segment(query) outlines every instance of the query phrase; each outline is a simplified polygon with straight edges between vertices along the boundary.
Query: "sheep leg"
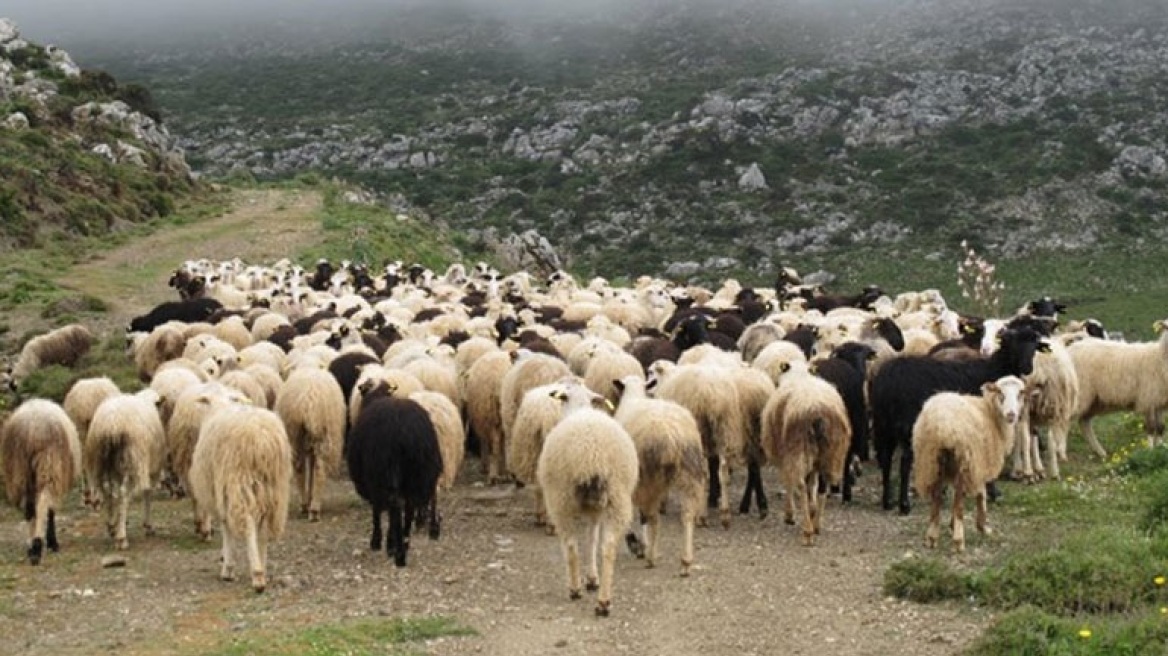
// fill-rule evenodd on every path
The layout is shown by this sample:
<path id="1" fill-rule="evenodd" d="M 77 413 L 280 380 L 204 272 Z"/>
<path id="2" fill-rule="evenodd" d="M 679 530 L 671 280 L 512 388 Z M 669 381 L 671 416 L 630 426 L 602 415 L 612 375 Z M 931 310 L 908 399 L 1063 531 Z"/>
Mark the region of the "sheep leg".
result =
<path id="1" fill-rule="evenodd" d="M 987 501 L 985 493 L 978 493 L 975 498 L 976 507 L 975 516 L 975 526 L 978 531 L 985 535 L 989 535 L 993 532 L 987 524 Z"/>
<path id="2" fill-rule="evenodd" d="M 147 488 L 143 493 L 144 516 L 143 525 L 145 535 L 150 536 L 155 535 L 155 529 L 151 521 L 152 492 L 152 488 Z"/>
<path id="3" fill-rule="evenodd" d="M 247 548 L 253 589 L 257 593 L 263 593 L 266 587 L 266 576 L 264 560 L 260 545 L 255 518 L 249 514 L 245 518 Z"/>
<path id="4" fill-rule="evenodd" d="M 51 504 L 52 502 L 48 490 L 42 490 L 36 497 L 34 512 L 34 516 L 29 524 L 31 531 L 29 548 L 27 554 L 31 565 L 38 565 L 42 557 L 45 544 L 45 539 Z"/>
<path id="5" fill-rule="evenodd" d="M 752 495 L 758 507 L 761 519 L 765 519 L 768 513 L 768 507 L 762 482 L 760 464 L 752 459 L 747 466 L 747 479 L 746 488 L 739 506 L 739 514 L 749 514 Z"/>
<path id="6" fill-rule="evenodd" d="M 1079 422 L 1081 431 L 1088 441 L 1088 443 L 1093 452 L 1102 459 L 1107 459 L 1107 452 L 1100 444 L 1094 432 L 1090 417 L 1082 417 Z"/>
<path id="7" fill-rule="evenodd" d="M 46 546 L 54 553 L 59 551 L 59 545 L 56 533 L 55 511 L 50 508 L 47 513 L 47 523 Z"/>
<path id="8" fill-rule="evenodd" d="M 234 570 L 235 566 L 234 557 L 233 533 L 228 529 L 227 523 L 224 521 L 221 528 L 222 536 L 221 563 L 221 568 L 220 579 L 224 581 L 234 581 L 235 577 Z"/>
<path id="9" fill-rule="evenodd" d="M 841 496 L 842 503 L 851 503 L 853 496 L 853 488 L 856 482 L 856 467 L 858 467 L 858 462 L 859 456 L 849 451 L 844 469 Z"/>
<path id="10" fill-rule="evenodd" d="M 658 555 L 658 550 L 660 531 L 660 516 L 654 508 L 647 517 L 643 519 L 647 544 L 646 567 L 651 568 L 655 566 Z"/>
<path id="11" fill-rule="evenodd" d="M 913 461 L 914 457 L 911 448 L 906 447 L 902 449 L 900 464 L 899 499 L 899 511 L 901 515 L 906 515 L 910 513 L 911 509 L 911 504 L 909 495 L 909 491 Z"/>
<path id="12" fill-rule="evenodd" d="M 724 454 L 719 457 L 718 475 L 720 486 L 720 493 L 718 499 L 719 516 L 723 528 L 728 529 L 730 525 L 731 517 L 729 505 L 729 487 L 730 481 L 729 460 Z"/>
<path id="13" fill-rule="evenodd" d="M 683 532 L 683 551 L 681 561 L 681 577 L 689 577 L 690 569 L 694 561 L 694 537 L 696 518 L 697 513 L 683 505 L 681 517 Z"/>
<path id="14" fill-rule="evenodd" d="M 381 519 L 382 508 L 373 504 L 372 511 L 372 532 L 370 542 L 370 549 L 375 552 L 381 550 L 383 537 Z"/>
<path id="15" fill-rule="evenodd" d="M 599 517 L 592 520 L 588 530 L 587 550 L 588 562 L 588 571 L 585 582 L 585 589 L 589 591 L 594 591 L 598 589 L 598 550 L 600 546 L 601 528 Z"/>
<path id="16" fill-rule="evenodd" d="M 297 460 L 297 466 L 294 467 L 294 482 L 296 489 L 301 501 L 300 508 L 300 516 L 307 516 L 309 511 L 309 496 L 306 488 L 307 480 L 307 463 L 302 458 Z"/>
<path id="17" fill-rule="evenodd" d="M 315 452 L 311 452 L 308 457 L 308 462 L 306 468 L 307 483 L 308 517 L 310 522 L 316 522 L 320 521 L 321 506 L 321 489 L 323 482 L 321 474 L 323 468 L 320 459 L 316 456 Z"/>
<path id="18" fill-rule="evenodd" d="M 805 478 L 800 477 L 790 489 L 790 494 L 798 499 L 798 503 L 801 505 L 800 512 L 801 519 L 802 541 L 803 546 L 814 546 L 814 526 L 812 517 L 813 489 L 809 487 Z"/>
<path id="19" fill-rule="evenodd" d="M 597 616 L 602 617 L 609 616 L 612 598 L 612 591 L 616 552 L 617 532 L 608 528 L 601 532 L 598 524 L 597 529 L 598 537 L 602 539 L 601 549 L 602 553 L 602 566 L 597 605 L 595 611 Z"/>
<path id="20" fill-rule="evenodd" d="M 930 500 L 930 516 L 925 538 L 925 547 L 931 549 L 936 547 L 938 543 L 940 534 L 940 519 L 944 490 L 941 482 L 937 482 L 929 487 L 928 492 Z"/>
<path id="21" fill-rule="evenodd" d="M 828 495 L 825 490 L 818 490 L 824 483 L 817 473 L 813 473 L 809 488 L 812 492 L 812 514 L 814 535 L 818 535 L 821 533 L 822 519 Z"/>
<path id="22" fill-rule="evenodd" d="M 1023 416 L 1014 428 L 1015 432 L 1014 446 L 1012 456 L 1012 467 L 1010 475 L 1010 479 L 1031 482 L 1035 479 L 1031 458 L 1031 439 L 1029 421 Z"/>
<path id="23" fill-rule="evenodd" d="M 954 494 L 952 510 L 952 526 L 954 551 L 959 553 L 964 551 L 965 544 L 963 518 L 964 514 L 964 501 L 965 491 L 964 486 L 959 483 L 954 486 Z"/>
<path id="24" fill-rule="evenodd" d="M 647 537 L 643 540 L 642 535 L 647 535 L 647 518 L 646 511 L 642 510 L 638 512 L 639 516 L 640 535 L 635 527 L 628 530 L 625 535 L 626 545 L 632 555 L 639 559 L 645 559 L 647 552 L 646 547 Z"/>
<path id="25" fill-rule="evenodd" d="M 707 461 L 709 472 L 709 486 L 707 500 L 707 507 L 711 509 L 718 507 L 719 501 L 721 494 L 721 486 L 722 482 L 720 477 L 719 460 L 718 456 L 708 456 Z"/>
<path id="26" fill-rule="evenodd" d="M 387 556 L 393 557 L 395 566 L 403 568 L 406 564 L 406 548 L 403 533 L 403 512 L 401 500 L 392 500 L 389 507 L 390 536 L 386 546 Z"/>
<path id="27" fill-rule="evenodd" d="M 1145 415 L 1145 425 L 1148 441 L 1149 448 L 1153 448 L 1162 441 L 1164 430 L 1164 425 L 1161 414 L 1160 409 L 1152 409 Z"/>
<path id="28" fill-rule="evenodd" d="M 1061 478 L 1059 467 L 1060 454 L 1065 454 L 1067 434 L 1067 427 L 1065 423 L 1059 422 L 1050 425 L 1047 430 L 1046 440 L 1048 465 L 1046 471 L 1052 479 L 1057 480 Z M 1040 458 L 1040 454 L 1036 453 L 1036 459 Z"/>
<path id="29" fill-rule="evenodd" d="M 557 529 L 547 518 L 547 512 L 542 488 L 537 485 L 533 487 L 533 492 L 536 508 L 536 526 L 543 526 L 545 530 L 545 534 L 550 536 L 555 534 Z"/>
<path id="30" fill-rule="evenodd" d="M 441 532 L 441 516 L 438 510 L 438 495 L 436 491 L 431 499 L 429 507 L 428 532 L 429 539 L 436 540 L 440 538 Z"/>
<path id="31" fill-rule="evenodd" d="M 211 532 L 208 519 L 204 513 L 200 511 L 198 503 L 193 494 L 190 496 L 194 514 L 194 522 L 196 535 L 205 541 L 210 539 Z"/>
<path id="32" fill-rule="evenodd" d="M 130 496 L 123 482 L 120 489 L 120 493 L 117 500 L 115 539 L 115 547 L 120 550 L 124 550 L 128 549 L 127 527 L 126 528 Z"/>
<path id="33" fill-rule="evenodd" d="M 788 490 L 784 500 L 784 523 L 788 525 L 794 525 L 795 523 L 794 516 L 796 508 L 795 507 L 795 497 L 796 491 L 787 485 Z"/>
<path id="34" fill-rule="evenodd" d="M 563 525 L 558 527 L 561 545 L 565 558 L 570 599 L 575 600 L 582 598 L 578 538 L 576 534 L 576 527 L 577 519 L 568 517 L 564 519 Z"/>
<path id="35" fill-rule="evenodd" d="M 891 474 L 893 456 L 895 452 L 882 448 L 877 448 L 877 459 L 881 472 L 882 496 L 882 508 L 887 511 L 893 509 L 893 494 Z"/>

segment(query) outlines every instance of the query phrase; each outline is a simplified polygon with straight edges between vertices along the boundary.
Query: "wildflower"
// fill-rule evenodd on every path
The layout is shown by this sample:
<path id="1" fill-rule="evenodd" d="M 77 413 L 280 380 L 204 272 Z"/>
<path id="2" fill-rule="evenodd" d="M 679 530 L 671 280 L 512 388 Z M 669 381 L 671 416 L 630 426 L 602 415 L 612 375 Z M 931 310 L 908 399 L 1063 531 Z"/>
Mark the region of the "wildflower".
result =
<path id="1" fill-rule="evenodd" d="M 1154 578 L 1153 581 L 1157 586 L 1164 586 L 1168 579 L 1163 575 L 1159 575 Z"/>
<path id="2" fill-rule="evenodd" d="M 1084 638 L 1082 639 L 1087 639 L 1091 638 L 1092 634 L 1091 630 L 1087 628 L 1082 628 L 1078 633 L 1079 637 Z"/>

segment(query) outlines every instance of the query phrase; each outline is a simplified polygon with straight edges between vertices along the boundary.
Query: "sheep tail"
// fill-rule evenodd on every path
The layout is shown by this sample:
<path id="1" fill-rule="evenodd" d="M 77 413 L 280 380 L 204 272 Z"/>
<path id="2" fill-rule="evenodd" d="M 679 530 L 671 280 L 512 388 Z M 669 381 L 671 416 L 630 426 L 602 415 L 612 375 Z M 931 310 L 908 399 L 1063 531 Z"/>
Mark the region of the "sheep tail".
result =
<path id="1" fill-rule="evenodd" d="M 955 480 L 962 469 L 956 454 L 951 448 L 941 448 L 937 455 L 937 466 L 943 480 Z"/>
<path id="2" fill-rule="evenodd" d="M 827 443 L 828 438 L 825 420 L 821 417 L 817 417 L 812 420 L 810 440 L 817 445 L 823 445 Z"/>
<path id="3" fill-rule="evenodd" d="M 593 511 L 600 511 L 604 505 L 608 485 L 606 480 L 598 475 L 594 475 L 588 481 L 577 484 L 575 488 L 575 495 L 578 506 L 586 510 Z"/>

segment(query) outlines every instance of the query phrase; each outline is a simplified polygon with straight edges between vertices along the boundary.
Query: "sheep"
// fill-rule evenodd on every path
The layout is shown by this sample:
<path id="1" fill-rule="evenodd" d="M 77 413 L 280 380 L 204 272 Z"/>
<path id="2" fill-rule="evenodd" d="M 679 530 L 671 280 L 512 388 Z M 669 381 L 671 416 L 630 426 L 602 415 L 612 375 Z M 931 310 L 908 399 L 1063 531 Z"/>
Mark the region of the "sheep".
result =
<path id="1" fill-rule="evenodd" d="M 443 464 L 437 434 L 430 416 L 420 404 L 408 398 L 392 397 L 387 382 L 369 379 L 357 384 L 363 400 L 358 420 L 353 425 L 346 448 L 346 457 L 349 473 L 357 493 L 371 505 L 373 516 L 370 548 L 376 552 L 382 546 L 381 513 L 389 512 L 390 534 L 386 545 L 387 555 L 393 557 L 395 566 L 402 567 L 406 565 L 410 534 L 416 511 L 429 506 L 430 510 L 429 537 L 436 540 L 441 529 L 435 504 L 436 483 L 442 474 Z"/>
<path id="2" fill-rule="evenodd" d="M 426 388 L 415 376 L 404 371 L 388 369 L 382 365 L 370 364 L 361 367 L 357 382 L 351 394 L 348 404 L 348 418 L 350 427 L 355 423 L 360 412 L 362 401 L 362 382 L 370 380 L 380 380 L 386 382 L 397 396 L 404 398 L 415 392 L 422 391 Z"/>
<path id="3" fill-rule="evenodd" d="M 244 324 L 243 318 L 239 316 L 230 316 L 215 324 L 211 334 L 232 346 L 238 351 L 242 351 L 253 344 L 253 339 L 250 331 Z"/>
<path id="4" fill-rule="evenodd" d="M 849 503 L 852 499 L 852 489 L 855 483 L 854 462 L 869 460 L 868 421 L 868 408 L 865 397 L 865 387 L 867 364 L 876 357 L 876 352 L 866 344 L 855 342 L 846 342 L 833 351 L 831 357 L 815 361 L 812 367 L 814 373 L 833 385 L 839 393 L 845 404 L 852 433 L 842 491 L 842 500 Z"/>
<path id="5" fill-rule="evenodd" d="M 168 425 L 178 399 L 185 390 L 202 382 L 195 373 L 183 367 L 170 367 L 156 372 L 149 386 L 159 395 L 159 415 L 164 427 Z"/>
<path id="6" fill-rule="evenodd" d="M 262 341 L 246 346 L 238 351 L 240 367 L 245 369 L 254 364 L 264 364 L 279 372 L 282 368 L 286 358 L 284 351 L 274 344 L 267 341 Z"/>
<path id="7" fill-rule="evenodd" d="M 245 367 L 242 371 L 248 374 L 259 386 L 264 394 L 265 401 L 262 407 L 273 408 L 284 381 L 277 370 L 265 364 L 255 363 Z"/>
<path id="8" fill-rule="evenodd" d="M 761 476 L 761 466 L 765 460 L 761 445 L 761 417 L 766 405 L 776 388 L 775 384 L 768 375 L 761 371 L 753 368 L 737 367 L 730 369 L 739 396 L 744 422 L 744 453 L 747 465 L 747 482 L 739 508 L 739 514 L 749 514 L 752 495 L 759 510 L 761 520 L 765 518 L 769 512 Z"/>
<path id="9" fill-rule="evenodd" d="M 92 420 L 83 453 L 87 480 L 100 496 L 100 502 L 107 508 L 107 527 L 117 549 L 124 550 L 129 546 L 126 530 L 128 506 L 131 497 L 140 493 L 144 502 L 143 528 L 148 536 L 155 532 L 151 522 L 151 489 L 159 482 L 165 460 L 166 438 L 157 407 L 161 397 L 153 390 L 147 389 L 135 394 L 122 394 L 109 398 L 98 407 Z"/>
<path id="10" fill-rule="evenodd" d="M 248 373 L 237 369 L 222 374 L 218 379 L 221 384 L 239 391 L 249 398 L 252 404 L 261 407 L 268 408 L 268 397 L 267 392 L 259 382 Z"/>
<path id="11" fill-rule="evenodd" d="M 319 521 L 323 478 L 338 471 L 346 424 L 346 405 L 342 390 L 334 377 L 326 371 L 312 368 L 301 368 L 292 373 L 281 388 L 274 409 L 283 422 L 291 447 L 297 489 L 300 494 L 301 512 L 313 522 Z"/>
<path id="12" fill-rule="evenodd" d="M 458 387 L 457 376 L 455 369 L 452 363 L 429 357 L 423 357 L 413 360 L 403 366 L 402 371 L 411 374 L 421 382 L 425 389 L 443 394 L 457 407 L 462 401 Z"/>
<path id="13" fill-rule="evenodd" d="M 6 497 L 10 504 L 23 511 L 29 530 L 29 539 L 26 555 L 31 565 L 39 565 L 45 547 L 54 552 L 59 550 L 55 519 L 56 511 L 81 473 L 81 448 L 77 430 L 65 411 L 53 401 L 32 398 L 18 407 L 7 419 L 0 430 L 0 468 Z"/>
<path id="14" fill-rule="evenodd" d="M 935 394 L 925 402 L 912 428 L 912 447 L 916 457 L 913 479 L 915 488 L 930 499 L 930 517 L 925 539 L 925 547 L 936 548 L 940 533 L 940 515 L 945 485 L 953 485 L 952 527 L 954 551 L 962 552 L 965 546 L 963 517 L 965 496 L 972 494 L 976 499 L 976 528 L 987 535 L 991 531 L 986 524 L 986 486 L 1001 470 L 1007 453 L 1012 447 L 1017 422 L 1026 411 L 1025 382 L 1016 376 L 1006 376 L 982 385 L 980 396 L 946 392 Z"/>
<path id="15" fill-rule="evenodd" d="M 500 412 L 501 408 L 500 395 L 503 380 L 513 365 L 509 353 L 498 351 L 481 356 L 468 370 L 466 376 L 466 408 L 469 427 L 479 442 L 481 463 L 490 483 L 502 481 L 506 466 L 505 439 Z"/>
<path id="16" fill-rule="evenodd" d="M 776 324 L 765 321 L 748 326 L 737 341 L 737 346 L 742 355 L 743 360 L 748 363 L 752 363 L 765 347 L 772 343 L 783 339 L 787 331 Z"/>
<path id="17" fill-rule="evenodd" d="M 242 405 L 234 405 L 213 414 L 201 428 L 192 458 L 190 477 L 192 496 L 222 527 L 221 581 L 233 581 L 235 576 L 234 545 L 245 540 L 253 590 L 261 594 L 266 588 L 267 544 L 282 535 L 287 519 L 292 471 L 291 450 L 282 422 L 273 411 Z"/>
<path id="18" fill-rule="evenodd" d="M 1153 330 L 1160 335 L 1156 342 L 1128 343 L 1108 341 L 1094 338 L 1079 340 L 1067 348 L 1079 379 L 1080 389 L 1079 402 L 1073 414 L 1093 451 L 1102 458 L 1106 458 L 1106 452 L 1096 438 L 1091 421 L 1097 415 L 1120 410 L 1130 410 L 1144 415 L 1145 430 L 1150 447 L 1162 439 L 1164 428 L 1162 413 L 1168 405 L 1168 318 L 1153 323 Z"/>
<path id="19" fill-rule="evenodd" d="M 180 328 L 172 324 L 165 324 L 157 327 L 148 334 L 143 334 L 140 339 L 135 340 L 134 351 L 134 359 L 139 379 L 144 382 L 149 382 L 163 364 L 181 356 L 185 349 L 187 339 Z"/>
<path id="20" fill-rule="evenodd" d="M 30 339 L 22 348 L 17 360 L 9 369 L 7 383 L 11 390 L 16 391 L 21 383 L 32 373 L 46 366 L 59 365 L 70 367 L 88 353 L 95 339 L 91 331 L 83 325 L 71 324 Z"/>
<path id="21" fill-rule="evenodd" d="M 535 526 L 546 526 L 549 534 L 554 533 L 554 527 L 547 524 L 542 488 L 537 485 L 537 467 L 546 436 L 559 421 L 562 413 L 562 404 L 559 399 L 560 392 L 566 391 L 569 385 L 578 384 L 578 380 L 570 376 L 550 384 L 538 386 L 526 392 L 520 404 L 507 446 L 506 455 L 507 472 L 519 483 L 534 486 Z"/>
<path id="22" fill-rule="evenodd" d="M 703 512 L 702 501 L 708 482 L 709 473 L 704 461 L 700 431 L 691 413 L 676 403 L 659 399 L 648 399 L 645 380 L 637 376 L 626 376 L 614 382 L 621 394 L 614 417 L 628 433 L 636 448 L 639 466 L 638 482 L 633 493 L 633 502 L 640 513 L 644 544 L 634 532 L 627 538 L 635 553 L 646 558 L 647 567 L 654 567 L 657 560 L 660 510 L 671 488 L 676 491 L 680 502 L 683 537 L 681 576 L 688 576 L 694 560 L 694 529 L 697 519 Z"/>
<path id="23" fill-rule="evenodd" d="M 762 446 L 768 460 L 778 466 L 783 484 L 788 493 L 785 501 L 784 522 L 794 524 L 795 503 L 802 504 L 802 542 L 804 546 L 814 546 L 815 535 L 820 533 L 826 495 L 820 494 L 819 484 L 840 485 L 851 439 L 851 428 L 845 404 L 833 385 L 811 374 L 808 364 L 796 363 L 788 366 L 763 412 L 762 427 Z"/>
<path id="24" fill-rule="evenodd" d="M 975 393 L 982 384 L 1007 375 L 1026 376 L 1032 372 L 1035 352 L 1048 352 L 1050 346 L 1030 328 L 1008 329 L 1001 333 L 1001 348 L 986 360 L 962 361 L 940 361 L 928 357 L 904 356 L 885 362 L 871 379 L 869 390 L 869 404 L 872 414 L 872 436 L 882 477 L 882 506 L 886 511 L 893 507 L 891 475 L 892 460 L 897 449 L 901 449 L 900 472 L 899 509 L 902 515 L 910 513 L 909 488 L 913 456 L 911 449 L 912 426 L 924 402 L 935 393 L 943 391 Z"/>
<path id="25" fill-rule="evenodd" d="M 538 386 L 551 383 L 573 374 L 563 361 L 544 354 L 534 353 L 522 349 L 516 352 L 514 363 L 503 378 L 500 389 L 500 415 L 505 444 L 510 440 L 511 430 L 519 405 L 527 391 Z"/>
<path id="26" fill-rule="evenodd" d="M 443 464 L 443 469 L 438 481 L 438 489 L 448 491 L 453 488 L 464 458 L 465 432 L 461 416 L 457 408 L 446 395 L 428 390 L 410 394 L 409 398 L 421 405 L 430 417 L 436 431 Z"/>
<path id="27" fill-rule="evenodd" d="M 70 387 L 62 402 L 62 407 L 72 421 L 77 430 L 79 440 L 83 444 L 94 414 L 103 401 L 120 393 L 119 387 L 108 377 L 99 377 L 79 379 Z"/>
<path id="28" fill-rule="evenodd" d="M 621 395 L 614 382 L 627 375 L 632 375 L 644 378 L 643 368 L 637 359 L 622 350 L 606 351 L 597 354 L 588 365 L 584 375 L 584 383 L 588 388 L 601 395 L 611 404 L 615 404 Z"/>
<path id="29" fill-rule="evenodd" d="M 808 361 L 804 350 L 792 342 L 784 340 L 779 340 L 766 346 L 751 363 L 751 367 L 764 372 L 776 383 L 781 376 L 785 364 L 797 361 Z"/>
<path id="30" fill-rule="evenodd" d="M 209 298 L 198 298 L 189 300 L 165 302 L 158 305 L 146 314 L 135 317 L 130 321 L 129 332 L 150 332 L 158 326 L 171 321 L 177 321 L 189 323 L 204 321 L 216 311 L 222 308 L 222 304 L 217 300 Z"/>
<path id="31" fill-rule="evenodd" d="M 598 590 L 596 612 L 598 616 L 608 616 L 611 608 L 613 575 L 617 540 L 632 518 L 632 497 L 638 481 L 639 464 L 636 447 L 625 429 L 612 417 L 590 406 L 601 398 L 581 385 L 573 385 L 567 391 L 556 394 L 564 403 L 563 418 L 548 434 L 537 465 L 537 479 L 545 494 L 549 519 L 557 528 L 565 557 L 570 599 L 581 598 L 578 534 L 578 522 L 583 517 L 587 518 L 589 567 L 586 588 Z M 598 582 L 596 558 L 598 542 L 602 555 Z"/>
<path id="32" fill-rule="evenodd" d="M 1012 478 L 1032 481 L 1037 475 L 1048 475 L 1054 479 L 1060 478 L 1058 461 L 1066 459 L 1066 446 L 1073 415 L 1079 404 L 1080 386 L 1074 363 L 1067 349 L 1057 340 L 1051 340 L 1049 352 L 1035 355 L 1033 372 L 1023 379 L 1033 392 L 1026 405 L 1027 410 L 1018 422 L 1018 438 L 1015 443 L 1011 473 Z M 1047 472 L 1043 471 L 1036 432 L 1032 434 L 1032 428 L 1047 427 Z"/>
<path id="33" fill-rule="evenodd" d="M 246 405 L 251 402 L 241 393 L 216 382 L 207 382 L 186 389 L 179 395 L 167 427 L 167 456 L 171 470 L 184 490 L 191 491 L 190 473 L 193 455 L 201 429 L 207 418 L 219 410 L 232 405 Z M 201 512 L 199 501 L 191 494 L 195 533 L 204 539 L 209 539 L 210 535 L 205 508 Z"/>
<path id="34" fill-rule="evenodd" d="M 703 448 L 710 468 L 710 478 L 707 505 L 718 508 L 720 520 L 724 528 L 728 528 L 730 523 L 728 493 L 731 462 L 736 462 L 742 457 L 747 423 L 732 372 L 724 368 L 706 365 L 675 365 L 665 362 L 657 362 L 651 368 L 650 378 L 657 378 L 657 397 L 678 403 L 693 414 L 701 432 Z"/>

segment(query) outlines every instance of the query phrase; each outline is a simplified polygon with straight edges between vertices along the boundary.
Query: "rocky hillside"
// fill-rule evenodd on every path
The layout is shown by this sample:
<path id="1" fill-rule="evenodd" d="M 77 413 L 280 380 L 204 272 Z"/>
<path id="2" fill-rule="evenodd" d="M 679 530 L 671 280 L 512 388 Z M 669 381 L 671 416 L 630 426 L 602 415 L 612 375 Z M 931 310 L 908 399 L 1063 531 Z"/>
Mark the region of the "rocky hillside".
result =
<path id="1" fill-rule="evenodd" d="M 195 183 L 181 151 L 160 121 L 161 117 L 148 89 L 138 84 L 121 84 L 107 72 L 81 68 L 64 49 L 26 42 L 11 21 L 0 18 L 0 250 L 41 245 L 60 236 L 101 235 L 127 222 L 137 222 L 172 213 L 177 199 L 191 191 Z"/>
<path id="2" fill-rule="evenodd" d="M 678 2 L 633 0 L 570 16 L 534 11 L 511 15 L 434 6 L 364 20 L 330 39 L 264 31 L 211 45 L 93 54 L 121 74 L 150 84 L 196 166 L 212 174 L 248 172 L 258 177 L 284 177 L 310 169 L 352 178 L 379 192 L 399 194 L 421 210 L 469 232 L 471 243 L 546 239 L 566 264 L 584 271 L 768 275 L 780 260 L 858 249 L 891 250 L 900 255 L 951 254 L 962 238 L 997 256 L 1020 256 L 1039 251 L 1088 251 L 1106 244 L 1150 245 L 1168 238 L 1168 14 L 1158 0 L 874 0 Z"/>

